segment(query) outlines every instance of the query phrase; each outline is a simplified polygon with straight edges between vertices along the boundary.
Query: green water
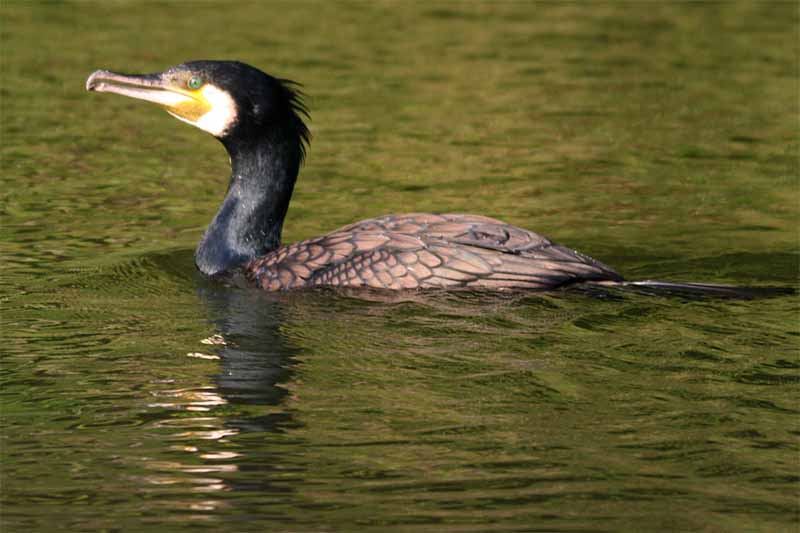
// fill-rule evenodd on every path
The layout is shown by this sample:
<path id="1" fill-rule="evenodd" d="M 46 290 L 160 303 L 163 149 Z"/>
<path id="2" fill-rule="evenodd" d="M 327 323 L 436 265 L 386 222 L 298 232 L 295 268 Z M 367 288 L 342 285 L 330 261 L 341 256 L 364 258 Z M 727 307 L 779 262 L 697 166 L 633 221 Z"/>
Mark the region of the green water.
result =
<path id="1" fill-rule="evenodd" d="M 191 251 L 224 192 L 228 169 L 224 151 L 215 140 L 145 103 L 83 91 L 84 78 L 96 68 L 149 73 L 192 58 L 239 59 L 306 85 L 314 138 L 285 227 L 286 242 L 321 234 L 357 219 L 403 211 L 475 212 L 531 228 L 614 266 L 627 277 L 797 287 L 799 234 L 798 145 L 800 28 L 797 3 L 266 3 L 34 3 L 2 2 L 2 286 L 2 468 L 0 530 L 9 531 L 797 531 L 800 490 L 799 297 L 751 301 L 687 300 L 622 293 L 592 295 L 577 291 L 522 295 L 436 294 L 385 301 L 320 291 L 273 295 L 216 286 L 195 274 Z"/>

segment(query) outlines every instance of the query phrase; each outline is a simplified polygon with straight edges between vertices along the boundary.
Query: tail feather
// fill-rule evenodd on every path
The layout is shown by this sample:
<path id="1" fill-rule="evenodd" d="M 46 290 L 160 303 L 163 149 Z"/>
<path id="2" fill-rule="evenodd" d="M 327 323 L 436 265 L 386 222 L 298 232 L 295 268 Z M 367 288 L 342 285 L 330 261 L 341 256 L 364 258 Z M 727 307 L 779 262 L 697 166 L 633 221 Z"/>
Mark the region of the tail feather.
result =
<path id="1" fill-rule="evenodd" d="M 710 297 L 740 299 L 754 299 L 765 298 L 796 294 L 797 290 L 791 287 L 777 287 L 773 286 L 757 287 L 741 287 L 715 284 L 671 282 L 654 280 L 644 280 L 642 281 L 630 281 L 618 282 L 613 285 L 629 288 L 647 294 L 692 297 Z"/>

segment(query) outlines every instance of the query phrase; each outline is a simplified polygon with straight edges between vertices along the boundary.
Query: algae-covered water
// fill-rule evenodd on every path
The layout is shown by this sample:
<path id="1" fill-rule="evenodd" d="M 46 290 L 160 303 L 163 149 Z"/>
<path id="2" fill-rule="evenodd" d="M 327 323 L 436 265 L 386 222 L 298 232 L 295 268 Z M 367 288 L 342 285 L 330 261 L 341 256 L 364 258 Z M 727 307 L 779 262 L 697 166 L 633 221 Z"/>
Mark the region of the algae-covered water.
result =
<path id="1" fill-rule="evenodd" d="M 323 291 L 270 295 L 213 284 L 196 275 L 191 252 L 224 193 L 229 167 L 217 141 L 143 102 L 84 92 L 84 79 L 97 68 L 150 73 L 190 59 L 238 59 L 305 85 L 314 138 L 285 226 L 285 242 L 318 235 L 355 220 L 396 211 L 477 212 L 538 231 L 616 267 L 625 277 L 797 287 L 800 208 L 798 165 L 799 26 L 797 3 L 234 2 L 4 2 L 0 5 L 2 70 L 2 367 L 0 530 L 22 531 L 797 531 L 800 489 L 799 297 L 747 301 L 691 300 L 628 293 L 434 294 L 387 299 Z"/>

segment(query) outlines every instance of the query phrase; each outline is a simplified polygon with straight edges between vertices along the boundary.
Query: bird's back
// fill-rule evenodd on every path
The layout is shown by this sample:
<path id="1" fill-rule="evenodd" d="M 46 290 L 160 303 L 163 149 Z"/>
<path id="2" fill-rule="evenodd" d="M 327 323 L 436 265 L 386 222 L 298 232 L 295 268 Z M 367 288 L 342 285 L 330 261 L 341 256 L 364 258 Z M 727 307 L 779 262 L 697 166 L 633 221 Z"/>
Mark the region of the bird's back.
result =
<path id="1" fill-rule="evenodd" d="M 379 289 L 408 289 L 431 288 L 549 289 L 584 281 L 622 281 L 622 277 L 609 267 L 575 251 L 559 245 L 536 233 L 483 216 L 456 214 L 405 214 L 387 216 L 363 221 L 343 227 L 325 236 L 288 245 L 249 262 L 245 268 L 248 276 L 263 289 L 272 291 L 303 287 L 369 287 Z"/>

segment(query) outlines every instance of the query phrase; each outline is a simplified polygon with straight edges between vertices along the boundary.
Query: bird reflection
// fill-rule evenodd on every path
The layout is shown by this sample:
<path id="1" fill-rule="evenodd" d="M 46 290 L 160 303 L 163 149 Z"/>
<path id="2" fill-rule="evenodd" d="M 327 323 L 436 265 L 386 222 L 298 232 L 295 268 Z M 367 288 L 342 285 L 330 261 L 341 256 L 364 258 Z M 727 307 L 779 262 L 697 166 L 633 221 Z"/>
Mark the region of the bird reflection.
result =
<path id="1" fill-rule="evenodd" d="M 210 285 L 199 288 L 198 292 L 205 304 L 210 320 L 215 326 L 218 334 L 208 338 L 203 343 L 218 345 L 215 351 L 220 360 L 220 370 L 215 379 L 215 393 L 230 404 L 266 405 L 278 405 L 287 396 L 287 390 L 280 385 L 290 379 L 293 357 L 297 352 L 281 334 L 281 325 L 285 315 L 281 300 L 255 291 L 221 286 L 215 287 Z M 272 412 L 261 416 L 230 419 L 227 423 L 242 431 L 275 431 L 291 423 L 289 415 L 285 412 L 277 413 Z"/>
<path id="2" fill-rule="evenodd" d="M 261 292 L 211 284 L 200 280 L 196 289 L 211 325 L 208 338 L 198 339 L 204 347 L 185 355 L 199 360 L 211 360 L 219 366 L 211 381 L 197 385 L 162 389 L 157 394 L 157 402 L 150 403 L 149 407 L 167 409 L 168 416 L 155 421 L 154 427 L 168 430 L 168 452 L 157 460 L 147 459 L 145 466 L 149 473 L 143 477 L 147 491 L 175 490 L 183 494 L 182 498 L 161 502 L 165 507 L 191 511 L 193 520 L 215 520 L 215 514 L 236 505 L 233 493 L 254 490 L 264 493 L 284 493 L 288 490 L 275 481 L 276 469 L 286 472 L 285 459 L 279 449 L 286 437 L 284 431 L 296 425 L 283 406 L 289 391 L 282 386 L 291 378 L 293 358 L 298 352 L 280 332 L 289 309 L 287 302 Z M 246 434 L 254 435 L 256 445 L 251 449 L 234 441 Z"/>

